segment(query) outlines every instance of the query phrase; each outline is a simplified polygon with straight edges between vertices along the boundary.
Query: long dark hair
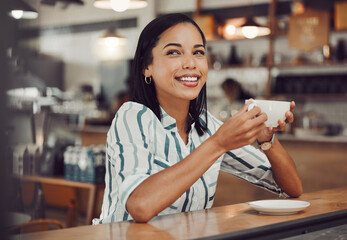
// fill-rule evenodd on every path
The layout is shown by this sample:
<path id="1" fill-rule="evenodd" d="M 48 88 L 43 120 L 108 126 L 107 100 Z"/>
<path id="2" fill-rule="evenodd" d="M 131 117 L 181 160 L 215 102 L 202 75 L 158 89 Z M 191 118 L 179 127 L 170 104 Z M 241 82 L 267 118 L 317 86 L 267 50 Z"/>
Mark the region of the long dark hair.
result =
<path id="1" fill-rule="evenodd" d="M 200 33 L 205 47 L 206 42 L 205 36 L 197 24 L 190 18 L 183 14 L 175 13 L 161 16 L 153 20 L 145 27 L 140 35 L 132 67 L 132 87 L 131 100 L 143 104 L 152 110 L 160 121 L 161 119 L 159 103 L 157 99 L 156 91 L 153 82 L 150 84 L 146 84 L 144 80 L 145 76 L 143 74 L 144 70 L 152 63 L 153 59 L 152 50 L 156 45 L 162 33 L 171 27 L 179 23 L 188 22 L 195 26 Z M 188 118 L 188 127 L 194 122 L 195 124 L 195 128 L 201 137 L 207 129 L 207 114 L 206 91 L 206 83 L 201 90 L 197 98 L 190 101 L 189 111 L 191 118 Z M 205 122 L 199 119 L 200 115 L 203 115 Z M 186 130 L 189 131 L 190 127 Z"/>

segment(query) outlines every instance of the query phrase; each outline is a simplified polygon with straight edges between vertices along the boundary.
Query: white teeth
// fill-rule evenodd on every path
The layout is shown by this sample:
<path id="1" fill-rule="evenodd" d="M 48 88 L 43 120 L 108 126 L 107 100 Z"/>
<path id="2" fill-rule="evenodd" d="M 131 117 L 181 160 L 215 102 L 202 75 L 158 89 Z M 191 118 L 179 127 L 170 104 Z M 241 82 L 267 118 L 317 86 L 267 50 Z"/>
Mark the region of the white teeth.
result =
<path id="1" fill-rule="evenodd" d="M 193 81 L 191 82 L 196 81 L 199 79 L 196 77 L 183 77 L 179 79 L 182 81 Z"/>

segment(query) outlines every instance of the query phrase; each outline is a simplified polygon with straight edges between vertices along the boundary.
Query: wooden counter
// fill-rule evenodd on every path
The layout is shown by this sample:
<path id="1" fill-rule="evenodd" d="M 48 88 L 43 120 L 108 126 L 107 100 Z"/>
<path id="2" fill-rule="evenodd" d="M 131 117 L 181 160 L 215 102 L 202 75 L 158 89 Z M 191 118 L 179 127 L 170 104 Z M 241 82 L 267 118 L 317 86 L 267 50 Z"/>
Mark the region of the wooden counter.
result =
<path id="1" fill-rule="evenodd" d="M 275 238 L 300 234 L 303 232 L 312 231 L 312 223 L 317 229 L 333 226 L 333 222 L 340 221 L 334 225 L 342 224 L 347 222 L 347 186 L 344 187 L 307 193 L 303 194 L 298 200 L 310 201 L 311 205 L 303 211 L 297 214 L 280 216 L 263 215 L 259 214 L 245 203 L 212 208 L 212 209 L 177 214 L 158 217 L 146 224 L 142 224 L 127 222 L 122 222 L 92 226 L 87 226 L 29 234 L 18 236 L 22 240 L 34 240 L 38 239 L 43 240 L 63 240 L 81 239 L 85 240 L 106 239 L 137 239 L 184 239 L 205 238 L 212 239 L 231 238 L 240 239 L 241 234 L 252 234 L 258 237 L 260 232 L 275 232 L 282 235 L 277 235 Z M 267 237 L 263 239 L 271 239 L 271 237 Z M 282 234 L 288 232 L 287 236 Z"/>

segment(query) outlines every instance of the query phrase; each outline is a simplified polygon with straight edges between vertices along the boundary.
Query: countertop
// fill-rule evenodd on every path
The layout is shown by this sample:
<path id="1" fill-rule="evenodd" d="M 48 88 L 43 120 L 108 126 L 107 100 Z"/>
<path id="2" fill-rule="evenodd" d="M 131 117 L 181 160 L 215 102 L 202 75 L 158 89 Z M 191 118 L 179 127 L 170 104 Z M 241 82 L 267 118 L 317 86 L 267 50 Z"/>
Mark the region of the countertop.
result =
<path id="1" fill-rule="evenodd" d="M 153 240 L 158 239 L 255 239 L 276 239 L 297 236 L 304 233 L 317 231 L 346 224 L 347 220 L 347 186 L 339 188 L 323 190 L 309 193 L 305 193 L 296 200 L 310 201 L 310 206 L 295 214 L 278 216 L 260 214 L 249 206 L 247 203 L 243 203 L 184 213 L 175 214 L 157 217 L 147 223 L 121 222 L 112 223 L 93 226 L 84 226 L 59 230 L 55 230 L 37 233 L 24 234 L 12 239 L 31 240 L 38 239 L 45 240 L 66 239 L 64 240 L 81 239 L 85 240 L 106 239 L 149 239 Z"/>

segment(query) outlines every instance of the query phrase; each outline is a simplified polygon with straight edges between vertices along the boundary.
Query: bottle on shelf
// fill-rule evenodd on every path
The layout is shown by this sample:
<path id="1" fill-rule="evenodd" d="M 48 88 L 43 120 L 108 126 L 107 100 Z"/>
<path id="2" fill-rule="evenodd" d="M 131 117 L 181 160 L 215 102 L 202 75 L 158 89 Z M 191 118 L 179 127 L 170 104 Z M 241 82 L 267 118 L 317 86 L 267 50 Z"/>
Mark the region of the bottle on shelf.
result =
<path id="1" fill-rule="evenodd" d="M 345 43 L 343 39 L 339 39 L 336 47 L 336 59 L 338 62 L 342 62 L 346 58 L 345 47 Z"/>
<path id="2" fill-rule="evenodd" d="M 327 44 L 323 46 L 323 52 L 324 62 L 327 62 L 331 61 L 332 57 L 332 47 L 328 44 Z"/>
<path id="3" fill-rule="evenodd" d="M 241 64 L 241 62 L 239 58 L 237 53 L 237 49 L 235 45 L 232 45 L 230 51 L 228 62 L 229 65 L 237 65 Z"/>

